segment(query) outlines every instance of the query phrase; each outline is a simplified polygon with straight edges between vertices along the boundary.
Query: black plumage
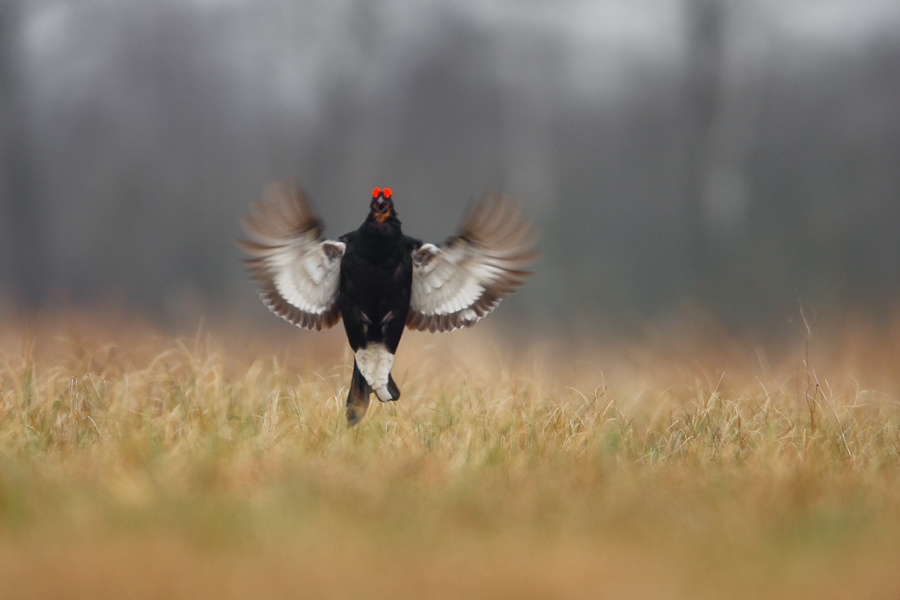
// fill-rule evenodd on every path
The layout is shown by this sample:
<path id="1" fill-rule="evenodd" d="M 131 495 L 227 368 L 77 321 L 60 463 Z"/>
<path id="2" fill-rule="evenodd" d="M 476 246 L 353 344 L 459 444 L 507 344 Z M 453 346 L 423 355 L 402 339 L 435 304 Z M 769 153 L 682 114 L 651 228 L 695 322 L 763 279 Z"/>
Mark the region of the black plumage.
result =
<path id="1" fill-rule="evenodd" d="M 389 189 L 374 188 L 369 213 L 362 226 L 334 241 L 323 239 L 323 226 L 311 209 L 302 190 L 289 181 L 269 184 L 263 201 L 256 204 L 255 214 L 243 221 L 250 239 L 239 242 L 251 258 L 246 260 L 251 274 L 260 285 L 260 296 L 273 312 L 298 326 L 316 330 L 333 326 L 341 317 L 354 355 L 354 369 L 347 401 L 347 421 L 351 427 L 365 414 L 373 391 L 381 401 L 397 400 L 401 394 L 389 370 L 405 327 L 433 331 L 447 331 L 471 325 L 493 310 L 503 297 L 521 285 L 528 272 L 522 269 L 534 258 L 535 232 L 514 203 L 502 196 L 489 195 L 471 205 L 459 233 L 438 246 L 404 235 Z"/>
<path id="2" fill-rule="evenodd" d="M 395 354 L 404 330 L 410 302 L 412 283 L 412 252 L 421 246 L 421 241 L 402 234 L 402 227 L 390 197 L 385 198 L 385 190 L 379 190 L 372 199 L 370 213 L 359 228 L 340 237 L 346 248 L 340 264 L 339 308 L 349 343 L 355 353 L 374 344 L 383 344 L 390 356 Z M 366 412 L 371 388 L 361 373 L 356 358 L 347 409 L 348 420 L 352 426 Z M 401 393 L 388 372 L 388 400 L 397 400 Z"/>

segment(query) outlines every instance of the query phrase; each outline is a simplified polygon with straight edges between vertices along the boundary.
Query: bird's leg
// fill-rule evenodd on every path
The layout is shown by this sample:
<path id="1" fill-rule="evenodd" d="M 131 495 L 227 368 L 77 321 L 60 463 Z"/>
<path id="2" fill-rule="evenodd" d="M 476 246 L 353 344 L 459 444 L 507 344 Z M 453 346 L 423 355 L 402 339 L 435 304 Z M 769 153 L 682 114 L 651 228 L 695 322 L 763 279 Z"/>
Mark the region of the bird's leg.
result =
<path id="1" fill-rule="evenodd" d="M 381 324 L 380 322 L 383 337 L 387 335 L 387 328 L 394 316 L 393 311 L 388 311 L 381 320 Z"/>
<path id="2" fill-rule="evenodd" d="M 371 319 L 370 319 L 366 313 L 360 310 L 359 312 L 360 318 L 362 325 L 363 336 L 366 336 L 368 333 L 369 327 L 372 323 Z"/>

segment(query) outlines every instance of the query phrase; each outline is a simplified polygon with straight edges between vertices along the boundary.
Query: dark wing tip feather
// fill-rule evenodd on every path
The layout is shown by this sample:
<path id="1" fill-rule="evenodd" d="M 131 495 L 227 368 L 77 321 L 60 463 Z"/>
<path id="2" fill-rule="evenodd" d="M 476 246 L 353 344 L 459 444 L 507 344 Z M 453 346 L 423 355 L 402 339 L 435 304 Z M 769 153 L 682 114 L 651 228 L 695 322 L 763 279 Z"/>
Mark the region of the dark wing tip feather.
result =
<path id="1" fill-rule="evenodd" d="M 263 198 L 252 203 L 253 213 L 240 219 L 247 234 L 257 242 L 271 247 L 281 245 L 295 235 L 310 231 L 320 240 L 324 226 L 313 210 L 305 193 L 294 180 L 270 182 L 265 188 Z"/>

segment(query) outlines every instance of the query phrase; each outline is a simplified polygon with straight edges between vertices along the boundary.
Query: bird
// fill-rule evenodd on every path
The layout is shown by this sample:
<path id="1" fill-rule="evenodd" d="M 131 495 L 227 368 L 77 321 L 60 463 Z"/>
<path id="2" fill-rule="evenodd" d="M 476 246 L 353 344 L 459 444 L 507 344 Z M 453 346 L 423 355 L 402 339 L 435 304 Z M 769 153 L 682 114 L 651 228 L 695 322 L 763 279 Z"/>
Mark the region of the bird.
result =
<path id="1" fill-rule="evenodd" d="M 367 216 L 359 228 L 333 240 L 324 238 L 324 225 L 312 207 L 305 191 L 293 179 L 266 184 L 262 198 L 253 203 L 250 215 L 241 218 L 248 239 L 237 240 L 247 257 L 243 259 L 265 305 L 276 315 L 298 327 L 316 331 L 332 327 L 342 320 L 349 344 L 354 354 L 354 365 L 346 405 L 347 427 L 354 427 L 367 412 L 372 392 L 380 402 L 398 401 L 401 392 L 391 374 L 395 354 L 405 329 L 443 333 L 475 324 L 497 307 L 503 297 L 517 290 L 531 273 L 527 268 L 536 257 L 537 232 L 516 201 L 503 194 L 489 192 L 470 203 L 457 233 L 438 245 L 404 235 L 391 188 L 373 188 Z"/>

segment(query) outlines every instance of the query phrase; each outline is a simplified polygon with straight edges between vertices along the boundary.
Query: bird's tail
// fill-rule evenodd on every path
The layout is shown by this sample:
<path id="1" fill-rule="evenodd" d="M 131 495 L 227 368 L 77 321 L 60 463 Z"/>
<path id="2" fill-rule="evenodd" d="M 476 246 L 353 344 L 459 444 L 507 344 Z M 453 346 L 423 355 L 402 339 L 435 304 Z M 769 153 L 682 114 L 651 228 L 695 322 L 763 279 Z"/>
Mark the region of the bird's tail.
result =
<path id="1" fill-rule="evenodd" d="M 351 385 L 346 404 L 346 415 L 349 428 L 356 425 L 362 417 L 366 414 L 369 403 L 369 398 L 372 391 L 367 381 L 360 371 L 354 360 L 354 368 L 351 381 Z"/>
<path id="2" fill-rule="evenodd" d="M 388 385 L 388 389 L 394 401 L 398 400 L 400 396 L 400 392 L 399 388 L 393 379 L 391 374 L 389 372 Z"/>

